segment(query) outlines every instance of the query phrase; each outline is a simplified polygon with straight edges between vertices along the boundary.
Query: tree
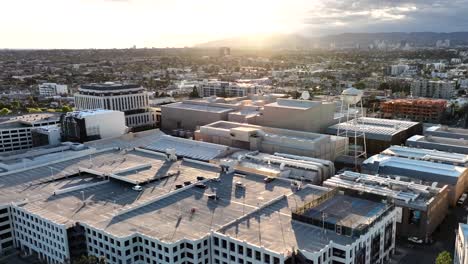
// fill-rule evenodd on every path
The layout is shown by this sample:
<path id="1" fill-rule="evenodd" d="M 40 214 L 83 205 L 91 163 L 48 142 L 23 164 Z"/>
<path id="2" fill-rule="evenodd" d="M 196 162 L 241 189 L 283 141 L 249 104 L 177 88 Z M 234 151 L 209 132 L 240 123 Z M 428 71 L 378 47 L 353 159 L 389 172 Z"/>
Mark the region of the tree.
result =
<path id="1" fill-rule="evenodd" d="M 19 109 L 21 105 L 19 101 L 16 100 L 11 103 L 11 107 L 15 110 L 18 110 Z"/>
<path id="2" fill-rule="evenodd" d="M 0 115 L 6 115 L 10 113 L 12 113 L 10 112 L 12 111 L 7 108 L 2 108 L 0 111 Z"/>
<path id="3" fill-rule="evenodd" d="M 366 84 L 363 82 L 358 82 L 354 84 L 354 87 L 361 90 L 366 88 Z"/>
<path id="4" fill-rule="evenodd" d="M 101 257 L 89 256 L 82 255 L 78 260 L 73 263 L 78 264 L 106 264 L 106 262 L 105 258 Z"/>
<path id="5" fill-rule="evenodd" d="M 436 264 L 450 264 L 452 263 L 452 259 L 451 255 L 448 251 L 444 251 L 440 253 L 439 254 L 436 259 Z"/>
<path id="6" fill-rule="evenodd" d="M 378 89 L 381 90 L 386 90 L 390 89 L 390 85 L 388 83 L 384 82 L 380 84 Z"/>
<path id="7" fill-rule="evenodd" d="M 72 112 L 73 110 L 70 106 L 66 105 L 65 104 L 62 108 L 62 112 L 67 113 L 68 112 Z"/>
<path id="8" fill-rule="evenodd" d="M 196 98 L 200 97 L 198 91 L 196 87 L 194 85 L 192 92 L 188 95 L 192 98 Z"/>

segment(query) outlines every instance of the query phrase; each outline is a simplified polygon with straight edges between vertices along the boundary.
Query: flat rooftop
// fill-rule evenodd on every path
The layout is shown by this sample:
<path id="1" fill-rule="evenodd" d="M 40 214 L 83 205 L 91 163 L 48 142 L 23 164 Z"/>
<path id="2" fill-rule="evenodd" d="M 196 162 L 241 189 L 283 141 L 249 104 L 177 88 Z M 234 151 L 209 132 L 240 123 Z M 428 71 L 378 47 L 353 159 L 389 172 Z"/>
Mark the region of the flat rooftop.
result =
<path id="1" fill-rule="evenodd" d="M 380 153 L 387 155 L 413 159 L 431 161 L 437 161 L 439 162 L 463 166 L 468 162 L 468 155 L 441 151 L 435 150 L 430 149 L 416 148 L 401 146 L 394 145 Z"/>
<path id="2" fill-rule="evenodd" d="M 82 90 L 88 90 L 107 91 L 117 90 L 136 89 L 144 89 L 143 87 L 137 84 L 126 84 L 118 82 L 106 82 L 104 83 L 93 83 L 89 84 L 81 85 L 79 89 Z"/>
<path id="3" fill-rule="evenodd" d="M 10 118 L 6 120 L 0 121 L 0 129 L 10 129 L 15 128 L 30 127 L 34 124 L 40 122 L 45 122 L 49 121 L 51 122 L 55 122 L 59 121 L 60 115 L 55 113 L 40 113 L 38 114 L 30 114 L 13 117 Z"/>
<path id="4" fill-rule="evenodd" d="M 348 171 L 342 173 L 332 177 L 324 182 L 324 186 L 332 188 L 339 188 L 357 191 L 364 193 L 368 193 L 393 199 L 396 203 L 404 206 L 408 206 L 422 210 L 427 210 L 428 205 L 432 202 L 434 197 L 441 193 L 442 188 L 434 187 L 416 183 L 383 176 L 383 177 L 374 175 L 364 174 Z"/>
<path id="5" fill-rule="evenodd" d="M 439 125 L 435 126 L 432 126 L 425 129 L 425 135 L 430 135 L 444 137 L 458 139 L 463 139 L 468 140 L 468 129 L 450 127 Z"/>
<path id="6" fill-rule="evenodd" d="M 338 130 L 342 131 L 346 130 L 351 131 L 363 132 L 366 134 L 366 138 L 380 140 L 391 140 L 393 136 L 397 134 L 405 131 L 419 124 L 418 122 L 402 121 L 398 120 L 386 119 L 363 117 L 351 120 L 350 121 L 337 124 L 331 126 L 327 129 L 327 133 L 332 134 L 336 134 Z"/>
<path id="7" fill-rule="evenodd" d="M 466 173 L 467 168 L 453 165 L 433 162 L 420 160 L 416 160 L 379 154 L 369 158 L 363 162 L 363 166 L 367 170 L 371 168 L 381 174 L 398 175 L 409 177 L 423 178 L 427 181 L 432 182 L 449 182 L 453 184 L 457 182 L 459 177 Z"/>
<path id="8" fill-rule="evenodd" d="M 328 199 L 317 206 L 309 209 L 304 214 L 304 216 L 320 221 L 324 215 L 327 223 L 337 224 L 354 229 L 367 225 L 377 218 L 387 207 L 385 204 L 344 195 L 337 195 L 332 198 Z"/>
<path id="9" fill-rule="evenodd" d="M 193 104 L 189 102 L 176 102 L 178 103 L 174 103 L 161 106 L 161 108 L 168 108 L 183 109 L 187 110 L 203 112 L 218 113 L 218 114 L 230 112 L 234 110 L 235 109 L 207 105 L 199 104 Z"/>
<path id="10" fill-rule="evenodd" d="M 412 144 L 422 143 L 422 145 L 426 148 L 442 149 L 446 150 L 450 152 L 457 152 L 467 154 L 466 152 L 468 151 L 460 152 L 459 149 L 468 149 L 468 139 L 458 138 L 458 139 L 446 137 L 428 135 L 424 136 L 420 135 L 415 135 L 407 139 L 406 144 L 408 146 L 412 146 Z M 443 146 L 442 148 L 438 148 L 437 145 Z"/>
<path id="11" fill-rule="evenodd" d="M 265 106 L 272 107 L 287 108 L 299 110 L 307 110 L 321 105 L 322 103 L 323 102 L 304 100 L 298 100 L 292 99 L 278 98 L 276 102 L 265 105 Z"/>
<path id="12" fill-rule="evenodd" d="M 165 153 L 167 149 L 175 149 L 177 156 L 180 156 L 199 160 L 208 161 L 227 154 L 231 150 L 235 149 L 226 146 L 204 142 L 180 138 L 165 135 L 160 137 L 160 138 L 144 147 L 146 149 L 160 152 Z"/>

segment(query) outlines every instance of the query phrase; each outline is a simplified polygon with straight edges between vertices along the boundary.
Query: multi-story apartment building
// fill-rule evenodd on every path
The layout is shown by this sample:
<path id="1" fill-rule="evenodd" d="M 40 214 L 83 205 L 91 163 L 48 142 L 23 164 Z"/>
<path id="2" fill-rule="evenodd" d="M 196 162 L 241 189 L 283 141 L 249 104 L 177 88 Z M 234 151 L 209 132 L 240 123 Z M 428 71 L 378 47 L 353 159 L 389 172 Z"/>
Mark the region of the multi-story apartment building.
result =
<path id="1" fill-rule="evenodd" d="M 10 118 L 0 123 L 0 152 L 13 151 L 17 150 L 26 149 L 33 147 L 32 130 L 42 127 L 58 124 L 60 119 L 59 115 L 55 114 L 29 114 Z"/>
<path id="2" fill-rule="evenodd" d="M 377 201 L 352 197 L 324 187 L 302 184 L 282 176 L 264 181 L 264 171 L 251 167 L 249 173 L 237 174 L 228 163 L 218 160 L 219 165 L 189 159 L 200 154 L 205 156 L 222 154 L 213 144 L 198 142 L 196 148 L 183 139 L 174 139 L 173 150 L 162 152 L 136 148 L 123 150 L 116 147 L 84 152 L 82 156 L 64 157 L 37 166 L 4 173 L 0 180 L 0 224 L 0 230 L 9 234 L 0 237 L 0 245 L 6 249 L 17 248 L 24 253 L 33 255 L 47 263 L 68 263 L 83 254 L 104 257 L 109 264 L 177 263 L 208 264 L 236 263 L 245 264 L 276 263 L 280 264 L 304 262 L 317 264 L 348 263 L 362 264 L 379 263 L 389 259 L 395 247 L 395 210 L 393 206 Z M 296 174 L 303 167 L 310 167 L 304 159 L 295 163 Z M 160 141 L 167 143 L 167 137 L 152 142 L 153 148 Z M 177 160 L 182 153 L 184 160 Z"/>
<path id="3" fill-rule="evenodd" d="M 468 264 L 468 224 L 460 223 L 457 231 L 456 234 L 455 250 L 454 255 L 454 264 Z"/>
<path id="4" fill-rule="evenodd" d="M 199 85 L 198 90 L 200 96 L 205 97 L 215 96 L 226 97 L 242 97 L 255 94 L 259 91 L 257 85 L 246 83 L 224 82 L 222 81 L 205 81 Z"/>
<path id="5" fill-rule="evenodd" d="M 126 125 L 133 128 L 140 127 L 155 127 L 161 118 L 158 112 L 149 106 L 149 95 L 145 89 L 141 86 L 133 84 L 128 84 L 109 82 L 101 84 L 95 84 L 81 85 L 78 92 L 74 95 L 75 99 L 75 105 L 78 110 L 83 110 L 104 109 L 121 111 L 125 113 Z"/>
<path id="6" fill-rule="evenodd" d="M 456 95 L 455 85 L 455 81 L 443 81 L 441 80 L 437 81 L 433 81 L 425 79 L 418 80 L 414 80 L 411 85 L 411 90 L 412 96 L 417 97 L 425 97 L 434 98 L 449 99 Z"/>
<path id="7" fill-rule="evenodd" d="M 62 85 L 54 83 L 43 83 L 38 86 L 40 95 L 48 97 L 60 95 L 68 94 L 68 89 L 67 85 Z"/>
<path id="8" fill-rule="evenodd" d="M 387 101 L 381 103 L 381 110 L 384 118 L 397 119 L 404 119 L 421 122 L 440 122 L 443 114 L 446 109 L 447 101 L 442 99 L 396 99 Z"/>

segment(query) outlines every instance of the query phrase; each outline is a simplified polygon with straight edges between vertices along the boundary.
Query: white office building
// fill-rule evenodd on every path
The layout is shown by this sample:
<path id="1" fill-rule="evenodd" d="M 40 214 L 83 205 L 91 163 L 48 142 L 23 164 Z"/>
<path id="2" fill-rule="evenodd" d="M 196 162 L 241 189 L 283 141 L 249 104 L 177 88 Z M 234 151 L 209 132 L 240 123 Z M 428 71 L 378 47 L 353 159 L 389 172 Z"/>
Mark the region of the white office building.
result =
<path id="1" fill-rule="evenodd" d="M 83 142 L 91 140 L 110 138 L 121 136 L 127 132 L 127 127 L 125 124 L 125 118 L 124 113 L 120 111 L 98 109 L 100 110 L 88 110 L 69 112 L 61 119 L 62 134 L 66 140 Z"/>
<path id="2" fill-rule="evenodd" d="M 128 84 L 109 82 L 101 84 L 96 84 L 80 85 L 79 92 L 74 95 L 75 99 L 75 105 L 77 110 L 83 110 L 104 109 L 121 111 L 125 113 L 126 125 L 129 127 L 155 127 L 159 119 L 157 111 L 149 106 L 149 93 L 141 86 L 132 84 Z"/>
<path id="3" fill-rule="evenodd" d="M 62 85 L 54 83 L 43 83 L 38 86 L 39 88 L 39 94 L 43 96 L 50 97 L 59 95 L 63 95 L 68 94 L 68 89 L 67 85 Z"/>
<path id="4" fill-rule="evenodd" d="M 59 115 L 55 114 L 29 114 L 27 115 L 19 116 L 10 118 L 0 123 L 0 152 L 14 151 L 18 150 L 27 149 L 33 147 L 32 130 L 42 127 L 58 124 L 59 122 Z"/>
<path id="5" fill-rule="evenodd" d="M 414 80 L 411 85 L 411 92 L 412 96 L 417 97 L 439 98 L 444 99 L 449 99 L 456 95 L 455 85 L 455 81 L 433 81 L 426 79 L 421 79 L 419 80 Z"/>
<path id="6" fill-rule="evenodd" d="M 206 80 L 201 83 L 198 87 L 199 96 L 204 97 L 218 96 L 223 97 L 242 97 L 255 94 L 258 92 L 258 87 L 254 84 L 246 83 L 226 82 L 214 80 Z"/>

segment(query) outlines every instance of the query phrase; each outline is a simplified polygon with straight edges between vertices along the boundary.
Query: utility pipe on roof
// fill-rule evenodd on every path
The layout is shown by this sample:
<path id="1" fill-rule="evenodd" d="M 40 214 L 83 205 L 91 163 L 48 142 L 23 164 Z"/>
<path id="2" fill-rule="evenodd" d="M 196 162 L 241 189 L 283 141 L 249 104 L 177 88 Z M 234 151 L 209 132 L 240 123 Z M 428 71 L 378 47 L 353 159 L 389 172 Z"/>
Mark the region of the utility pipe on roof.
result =
<path id="1" fill-rule="evenodd" d="M 331 161 L 319 159 L 308 157 L 299 156 L 290 154 L 282 153 L 275 152 L 274 155 L 282 157 L 294 159 L 299 160 L 309 161 L 316 162 L 327 165 L 330 169 L 330 175 L 335 175 L 335 170 L 334 163 Z"/>

